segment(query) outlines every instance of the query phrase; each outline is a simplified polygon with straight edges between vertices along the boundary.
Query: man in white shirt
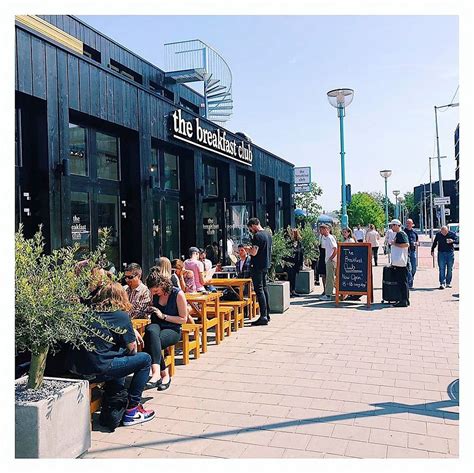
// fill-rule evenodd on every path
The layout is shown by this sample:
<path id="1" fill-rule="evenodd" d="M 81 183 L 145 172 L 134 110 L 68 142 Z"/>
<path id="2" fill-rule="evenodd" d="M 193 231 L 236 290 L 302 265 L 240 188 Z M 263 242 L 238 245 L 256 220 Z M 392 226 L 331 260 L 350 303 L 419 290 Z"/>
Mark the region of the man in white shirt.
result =
<path id="1" fill-rule="evenodd" d="M 322 245 L 325 250 L 326 279 L 325 294 L 319 298 L 326 301 L 331 300 L 333 294 L 336 266 L 337 244 L 336 240 L 332 234 L 331 235 L 329 226 L 325 224 L 321 224 L 320 229 L 322 237 L 321 239 Z"/>
<path id="2" fill-rule="evenodd" d="M 365 233 L 363 229 L 361 229 L 360 225 L 357 225 L 357 227 L 354 231 L 354 238 L 355 238 L 357 242 L 362 242 L 364 241 Z"/>
<path id="3" fill-rule="evenodd" d="M 390 263 L 391 259 L 391 247 L 394 240 L 396 236 L 396 232 L 394 232 L 392 228 L 392 224 L 389 224 L 389 228 L 386 233 L 385 236 L 385 240 L 384 244 L 386 252 L 388 256 L 388 263 Z"/>

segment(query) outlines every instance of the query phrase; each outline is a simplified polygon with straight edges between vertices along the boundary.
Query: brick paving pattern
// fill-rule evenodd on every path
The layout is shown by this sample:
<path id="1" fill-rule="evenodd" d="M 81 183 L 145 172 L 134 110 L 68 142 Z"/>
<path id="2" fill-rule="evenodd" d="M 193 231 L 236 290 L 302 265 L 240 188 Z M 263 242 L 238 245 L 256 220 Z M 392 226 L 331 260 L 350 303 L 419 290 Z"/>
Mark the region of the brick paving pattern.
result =
<path id="1" fill-rule="evenodd" d="M 185 366 L 178 366 L 170 388 L 167 392 L 145 391 L 146 407 L 155 409 L 157 414 L 154 420 L 134 428 L 120 427 L 113 433 L 103 432 L 95 419 L 92 446 L 84 458 L 180 458 L 189 457 L 228 458 L 434 458 L 458 456 L 458 284 L 457 262 L 454 270 L 453 289 L 438 290 L 437 268 L 433 270 L 428 245 L 420 248 L 420 263 L 409 308 L 395 308 L 381 304 L 381 266 L 374 268 L 375 303 L 369 311 L 363 303 L 344 303 L 337 310 L 333 303 L 318 301 L 316 294 L 322 292 L 322 285 L 312 295 L 292 300 L 291 308 L 282 315 L 274 314 L 270 325 L 262 327 L 245 327 L 217 346 L 211 345 L 207 354 Z M 380 256 L 381 265 L 387 261 Z"/>

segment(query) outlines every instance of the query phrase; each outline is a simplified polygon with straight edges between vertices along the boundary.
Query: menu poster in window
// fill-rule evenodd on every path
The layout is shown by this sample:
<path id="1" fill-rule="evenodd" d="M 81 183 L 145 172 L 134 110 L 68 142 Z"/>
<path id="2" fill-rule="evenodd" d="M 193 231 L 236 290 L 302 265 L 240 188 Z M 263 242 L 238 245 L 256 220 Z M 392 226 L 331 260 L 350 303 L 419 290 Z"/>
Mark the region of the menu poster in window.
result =
<path id="1" fill-rule="evenodd" d="M 372 262 L 372 253 L 370 243 L 338 243 L 337 258 L 336 285 L 336 306 L 339 301 L 339 295 L 367 295 L 367 304 L 369 307 L 373 299 Z"/>

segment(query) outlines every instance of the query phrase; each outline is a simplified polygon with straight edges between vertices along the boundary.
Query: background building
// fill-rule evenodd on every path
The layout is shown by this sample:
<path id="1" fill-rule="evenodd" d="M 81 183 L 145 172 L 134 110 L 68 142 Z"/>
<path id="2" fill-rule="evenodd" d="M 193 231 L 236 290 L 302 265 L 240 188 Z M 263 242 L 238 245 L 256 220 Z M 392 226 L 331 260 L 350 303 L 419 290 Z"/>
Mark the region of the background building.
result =
<path id="1" fill-rule="evenodd" d="M 78 242 L 84 250 L 97 245 L 100 227 L 112 227 L 112 239 L 109 258 L 117 267 L 133 261 L 148 269 L 159 255 L 175 258 L 185 254 L 189 245 L 205 246 L 217 241 L 222 254 L 226 254 L 229 240 L 236 243 L 246 236 L 246 220 L 254 215 L 273 229 L 292 224 L 294 176 L 292 164 L 249 141 L 245 134 L 235 134 L 204 118 L 204 97 L 192 89 L 166 77 L 166 73 L 73 16 L 27 15 L 16 17 L 16 148 L 15 167 L 16 189 L 16 226 L 22 223 L 28 237 L 42 224 L 48 249 Z"/>

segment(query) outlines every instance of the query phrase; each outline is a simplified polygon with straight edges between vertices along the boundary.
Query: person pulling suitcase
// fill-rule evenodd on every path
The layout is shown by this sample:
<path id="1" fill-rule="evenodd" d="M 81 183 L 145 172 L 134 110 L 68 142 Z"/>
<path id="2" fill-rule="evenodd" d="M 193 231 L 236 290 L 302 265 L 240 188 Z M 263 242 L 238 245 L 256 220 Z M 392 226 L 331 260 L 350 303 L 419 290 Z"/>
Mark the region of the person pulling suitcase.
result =
<path id="1" fill-rule="evenodd" d="M 395 233 L 395 237 L 391 245 L 391 271 L 393 274 L 393 280 L 397 283 L 399 295 L 398 302 L 392 305 L 395 307 L 406 307 L 410 305 L 409 298 L 409 287 L 408 262 L 408 256 L 409 240 L 407 234 L 401 230 L 401 222 L 397 219 L 393 219 L 390 224 Z"/>

